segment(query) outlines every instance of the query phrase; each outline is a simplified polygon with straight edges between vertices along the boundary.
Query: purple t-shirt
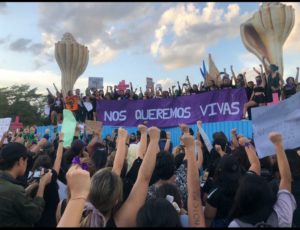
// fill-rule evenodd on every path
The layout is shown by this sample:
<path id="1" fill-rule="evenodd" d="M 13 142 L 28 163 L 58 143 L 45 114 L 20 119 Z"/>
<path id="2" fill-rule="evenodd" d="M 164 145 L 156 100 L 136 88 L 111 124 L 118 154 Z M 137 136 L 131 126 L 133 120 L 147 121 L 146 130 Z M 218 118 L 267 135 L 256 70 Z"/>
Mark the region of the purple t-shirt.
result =
<path id="1" fill-rule="evenodd" d="M 288 190 L 284 189 L 278 191 L 277 196 L 277 200 L 274 206 L 273 205 L 273 209 L 276 213 L 278 218 L 278 226 L 273 226 L 276 227 L 292 227 L 293 213 L 295 211 L 296 207 L 296 202 L 294 197 Z M 228 227 L 241 227 L 234 219 L 229 225 Z"/>

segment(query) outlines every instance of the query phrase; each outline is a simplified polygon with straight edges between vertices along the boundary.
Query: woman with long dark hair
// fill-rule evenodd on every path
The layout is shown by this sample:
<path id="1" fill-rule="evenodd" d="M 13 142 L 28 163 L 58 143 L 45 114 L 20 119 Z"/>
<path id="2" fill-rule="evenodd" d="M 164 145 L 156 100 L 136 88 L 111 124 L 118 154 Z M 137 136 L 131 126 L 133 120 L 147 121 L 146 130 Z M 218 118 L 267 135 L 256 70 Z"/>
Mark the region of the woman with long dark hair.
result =
<path id="1" fill-rule="evenodd" d="M 235 196 L 233 207 L 231 211 L 231 216 L 232 220 L 228 227 L 249 227 L 258 226 L 287 227 L 291 227 L 292 223 L 293 213 L 296 207 L 296 202 L 293 195 L 291 193 L 291 184 L 292 178 L 290 168 L 283 146 L 281 133 L 270 133 L 269 138 L 275 147 L 279 170 L 281 179 L 280 180 L 279 188 L 278 192 L 274 191 L 268 184 L 266 180 L 260 176 L 260 170 L 248 173 L 242 178 Z M 246 141 L 245 145 L 247 149 L 252 148 L 250 143 Z"/>

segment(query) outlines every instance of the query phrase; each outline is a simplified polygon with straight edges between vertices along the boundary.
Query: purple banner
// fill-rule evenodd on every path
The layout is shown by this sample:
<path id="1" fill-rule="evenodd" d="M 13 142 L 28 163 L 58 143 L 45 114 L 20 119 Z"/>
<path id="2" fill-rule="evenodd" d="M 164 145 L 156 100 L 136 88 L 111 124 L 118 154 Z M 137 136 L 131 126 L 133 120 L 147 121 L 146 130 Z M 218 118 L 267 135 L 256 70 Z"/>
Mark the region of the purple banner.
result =
<path id="1" fill-rule="evenodd" d="M 178 126 L 179 123 L 193 124 L 200 119 L 204 122 L 232 121 L 241 119 L 243 110 L 243 106 L 247 101 L 246 92 L 244 88 L 239 89 L 226 89 L 207 92 L 195 95 L 166 99 L 131 100 L 114 101 L 110 100 L 97 100 L 97 120 L 102 121 L 104 125 L 119 126 L 137 126 L 145 121 L 148 121 L 148 127 L 153 126 L 162 127 L 171 127 Z"/>

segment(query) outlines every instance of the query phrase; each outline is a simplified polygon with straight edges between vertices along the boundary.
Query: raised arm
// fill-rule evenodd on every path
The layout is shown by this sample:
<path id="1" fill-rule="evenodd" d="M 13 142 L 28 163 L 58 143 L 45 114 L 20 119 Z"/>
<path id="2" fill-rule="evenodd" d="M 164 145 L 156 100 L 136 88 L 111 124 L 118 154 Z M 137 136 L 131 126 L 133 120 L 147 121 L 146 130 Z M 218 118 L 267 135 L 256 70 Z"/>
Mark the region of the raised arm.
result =
<path id="1" fill-rule="evenodd" d="M 54 163 L 53 170 L 55 170 L 58 175 L 61 167 L 61 164 L 63 152 L 63 140 L 64 134 L 61 132 L 59 135 L 59 144 L 57 149 L 56 158 Z"/>
<path id="2" fill-rule="evenodd" d="M 5 138 L 7 138 L 8 134 L 8 130 L 7 132 L 3 133 L 3 135 L 0 141 L 0 149 L 2 147 L 4 142 Z"/>
<path id="3" fill-rule="evenodd" d="M 298 84 L 299 74 L 299 67 L 297 67 L 297 71 L 295 81 L 296 86 Z"/>
<path id="4" fill-rule="evenodd" d="M 239 140 L 239 144 L 245 147 L 245 149 L 248 159 L 250 163 L 250 166 L 249 171 L 253 171 L 254 172 L 258 175 L 260 175 L 261 171 L 261 167 L 259 159 L 257 156 L 256 151 L 254 147 L 247 138 L 243 137 L 240 137 Z"/>
<path id="5" fill-rule="evenodd" d="M 247 87 L 247 83 L 246 72 L 244 72 L 243 75 L 244 82 L 244 86 Z"/>
<path id="6" fill-rule="evenodd" d="M 189 227 L 205 227 L 205 222 L 202 205 L 201 199 L 200 186 L 199 172 L 195 157 L 194 150 L 195 152 L 195 142 L 193 136 L 187 133 L 185 133 L 182 138 L 182 140 L 186 148 L 187 160 L 187 176 L 188 198 L 188 209 L 189 223 Z"/>
<path id="7" fill-rule="evenodd" d="M 137 154 L 140 159 L 143 159 L 145 154 L 147 150 L 147 128 L 146 126 L 141 124 L 141 125 L 138 126 L 138 130 L 140 131 L 141 135 L 140 143 L 139 144 Z"/>
<path id="8" fill-rule="evenodd" d="M 159 145 L 158 145 L 160 134 L 160 130 L 155 127 L 150 127 L 148 131 L 150 138 L 150 142 L 145 156 L 139 170 L 137 179 L 130 193 L 128 199 L 124 203 L 115 216 L 116 223 L 118 227 L 136 227 L 136 218 L 138 210 L 142 207 L 146 199 L 150 180 L 152 176 L 153 171 L 155 167 L 157 154 L 159 151 Z"/>
<path id="9" fill-rule="evenodd" d="M 269 70 L 266 62 L 266 57 L 264 57 L 263 56 L 262 63 L 264 67 L 266 75 L 267 74 L 269 74 Z"/>
<path id="10" fill-rule="evenodd" d="M 269 137 L 270 141 L 274 144 L 276 152 L 277 159 L 280 176 L 281 179 L 280 180 L 279 189 L 285 189 L 291 192 L 291 186 L 292 178 L 290 168 L 284 149 L 283 145 L 282 136 L 280 133 L 271 132 L 269 135 Z"/>
<path id="11" fill-rule="evenodd" d="M 237 137 L 237 133 L 236 128 L 235 128 L 231 130 L 232 143 L 234 148 L 235 149 L 239 147 L 239 145 Z"/>
<path id="12" fill-rule="evenodd" d="M 35 154 L 39 153 L 40 150 L 44 145 L 47 141 L 47 139 L 46 138 L 42 138 L 37 144 L 38 145 L 35 145 L 32 149 L 31 147 L 31 152 L 35 153 Z"/>
<path id="13" fill-rule="evenodd" d="M 261 71 L 260 73 L 254 66 L 253 69 L 258 75 L 261 75 Z"/>
<path id="14" fill-rule="evenodd" d="M 127 134 L 128 134 L 126 130 L 122 128 L 120 128 L 118 129 L 117 148 L 116 153 L 113 165 L 113 167 L 112 171 L 116 173 L 116 174 L 120 176 L 124 163 L 124 162 L 126 155 L 126 144 Z"/>
<path id="15" fill-rule="evenodd" d="M 67 181 L 71 196 L 66 208 L 57 226 L 58 227 L 80 227 L 80 223 L 85 203 L 87 199 L 89 193 L 91 181 L 89 172 L 81 169 L 79 165 L 73 165 L 68 171 L 66 175 Z"/>
<path id="16" fill-rule="evenodd" d="M 262 82 L 262 86 L 265 87 L 266 87 L 267 81 L 266 76 L 267 75 L 263 73 L 263 68 L 261 64 L 260 63 L 261 74 Z"/>
<path id="17" fill-rule="evenodd" d="M 166 142 L 164 149 L 164 151 L 169 152 L 171 144 L 171 140 L 170 133 L 167 133 L 167 137 Z"/>
<path id="18" fill-rule="evenodd" d="M 198 130 L 201 136 L 206 147 L 209 152 L 213 149 L 213 147 L 205 131 L 202 126 L 202 121 L 200 120 L 198 120 L 197 123 Z"/>
<path id="19" fill-rule="evenodd" d="M 231 70 L 232 76 L 234 80 L 236 86 L 237 79 L 233 69 L 233 66 L 232 65 L 230 66 Z"/>

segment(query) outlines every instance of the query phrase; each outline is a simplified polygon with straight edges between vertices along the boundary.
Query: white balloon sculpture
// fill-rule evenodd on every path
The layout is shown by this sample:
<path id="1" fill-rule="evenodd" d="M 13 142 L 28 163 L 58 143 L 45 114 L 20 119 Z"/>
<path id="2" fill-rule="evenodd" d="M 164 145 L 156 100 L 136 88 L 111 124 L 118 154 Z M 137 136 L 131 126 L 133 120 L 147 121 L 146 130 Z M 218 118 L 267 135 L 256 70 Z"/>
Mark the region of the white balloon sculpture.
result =
<path id="1" fill-rule="evenodd" d="M 55 57 L 58 64 L 60 68 L 62 74 L 61 83 L 63 95 L 64 97 L 67 96 L 67 91 L 72 90 L 76 81 L 79 77 L 85 70 L 87 66 L 89 57 L 89 51 L 87 47 L 76 42 L 73 36 L 69 33 L 65 33 L 63 36 L 62 41 L 57 42 L 55 45 Z"/>
<path id="2" fill-rule="evenodd" d="M 255 13 L 250 19 L 243 23 L 240 27 L 242 40 L 245 46 L 248 50 L 254 54 L 262 61 L 263 57 L 266 57 L 267 64 L 276 64 L 279 68 L 279 72 L 283 75 L 283 47 L 284 43 L 289 35 L 294 25 L 295 17 L 294 7 L 285 5 L 281 3 L 268 3 L 263 3 L 258 12 Z"/>

